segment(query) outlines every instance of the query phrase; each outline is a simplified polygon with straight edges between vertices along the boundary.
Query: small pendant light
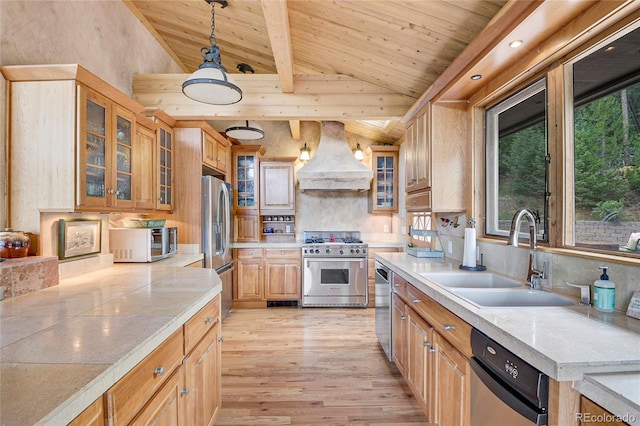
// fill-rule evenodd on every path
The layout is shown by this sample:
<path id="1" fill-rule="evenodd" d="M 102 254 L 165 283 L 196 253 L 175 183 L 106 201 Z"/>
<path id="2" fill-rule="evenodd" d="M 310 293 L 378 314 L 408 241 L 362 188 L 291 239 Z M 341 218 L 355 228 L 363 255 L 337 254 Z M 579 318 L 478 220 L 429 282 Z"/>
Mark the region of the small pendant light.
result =
<path id="1" fill-rule="evenodd" d="M 226 135 L 233 138 L 241 140 L 256 140 L 264 138 L 264 132 L 260 125 L 255 121 L 244 120 L 242 121 L 236 122 L 226 129 Z"/>
<path id="2" fill-rule="evenodd" d="M 363 160 L 364 156 L 364 153 L 358 142 L 356 148 L 353 152 L 354 154 L 355 159 L 359 161 Z"/>
<path id="3" fill-rule="evenodd" d="M 215 37 L 215 3 L 219 2 L 224 9 L 228 4 L 226 0 L 205 0 L 211 7 L 211 23 L 210 48 L 204 47 L 200 50 L 203 57 L 203 62 L 195 72 L 191 74 L 187 80 L 182 84 L 183 93 L 188 97 L 199 102 L 216 105 L 225 105 L 237 103 L 242 99 L 242 92 L 233 79 L 228 75 L 226 69 L 221 65 L 220 50 Z"/>

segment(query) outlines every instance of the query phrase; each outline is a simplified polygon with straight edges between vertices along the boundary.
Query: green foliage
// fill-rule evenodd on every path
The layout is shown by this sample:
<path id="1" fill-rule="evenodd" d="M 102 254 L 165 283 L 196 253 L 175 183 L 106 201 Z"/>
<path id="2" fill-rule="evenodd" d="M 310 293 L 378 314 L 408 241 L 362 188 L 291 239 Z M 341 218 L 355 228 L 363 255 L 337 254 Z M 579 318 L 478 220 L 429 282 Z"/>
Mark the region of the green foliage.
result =
<path id="1" fill-rule="evenodd" d="M 619 216 L 622 212 L 624 207 L 624 200 L 609 200 L 598 203 L 598 206 L 593 209 L 593 212 L 598 215 L 600 219 L 613 218 L 619 218 Z"/>

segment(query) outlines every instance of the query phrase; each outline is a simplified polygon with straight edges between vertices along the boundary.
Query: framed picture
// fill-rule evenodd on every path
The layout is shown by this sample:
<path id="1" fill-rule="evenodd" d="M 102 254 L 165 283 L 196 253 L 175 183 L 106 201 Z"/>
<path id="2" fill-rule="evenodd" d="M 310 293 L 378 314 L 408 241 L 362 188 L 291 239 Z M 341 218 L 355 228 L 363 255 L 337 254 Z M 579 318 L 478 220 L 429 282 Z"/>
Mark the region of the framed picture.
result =
<path id="1" fill-rule="evenodd" d="M 101 226 L 102 222 L 99 218 L 95 220 L 83 219 L 69 220 L 59 219 L 58 258 L 62 260 L 100 253 L 101 249 Z"/>

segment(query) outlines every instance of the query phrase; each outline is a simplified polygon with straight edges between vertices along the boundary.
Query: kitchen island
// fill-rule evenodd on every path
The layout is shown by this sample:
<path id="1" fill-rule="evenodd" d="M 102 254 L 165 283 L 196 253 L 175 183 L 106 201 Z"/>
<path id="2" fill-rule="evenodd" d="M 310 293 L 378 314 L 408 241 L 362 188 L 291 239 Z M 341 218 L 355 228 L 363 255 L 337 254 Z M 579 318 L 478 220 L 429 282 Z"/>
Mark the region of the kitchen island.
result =
<path id="1" fill-rule="evenodd" d="M 67 424 L 115 384 L 163 342 L 182 328 L 185 323 L 216 297 L 221 292 L 221 282 L 213 269 L 184 268 L 177 257 L 168 261 L 149 264 L 117 264 L 112 267 L 61 280 L 59 285 L 0 302 L 0 402 L 0 425 Z"/>
<path id="2" fill-rule="evenodd" d="M 380 253 L 375 256 L 376 260 L 384 264 L 418 290 L 543 372 L 560 384 L 560 391 L 564 396 L 573 389 L 580 391 L 615 414 L 622 416 L 631 414 L 635 417 L 631 424 L 640 424 L 640 404 L 636 385 L 640 384 L 640 321 L 626 316 L 620 312 L 606 313 L 595 311 L 592 307 L 576 305 L 565 307 L 517 307 L 479 308 L 423 277 L 421 273 L 438 272 L 458 270 L 459 262 L 443 259 L 429 259 L 412 257 L 404 253 Z M 621 375 L 608 389 L 606 380 L 596 381 L 601 373 Z M 600 385 L 587 387 L 584 381 Z M 568 418 L 574 413 L 564 413 Z"/>

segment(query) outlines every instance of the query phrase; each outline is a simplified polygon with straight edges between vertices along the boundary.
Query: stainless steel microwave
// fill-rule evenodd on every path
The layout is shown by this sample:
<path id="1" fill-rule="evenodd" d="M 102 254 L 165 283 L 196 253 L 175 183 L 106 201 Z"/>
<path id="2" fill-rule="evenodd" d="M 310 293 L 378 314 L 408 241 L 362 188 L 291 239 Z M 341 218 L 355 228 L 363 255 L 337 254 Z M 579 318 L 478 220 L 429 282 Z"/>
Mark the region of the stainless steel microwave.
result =
<path id="1" fill-rule="evenodd" d="M 114 255 L 114 262 L 152 262 L 172 256 L 177 253 L 178 245 L 177 227 L 164 227 L 162 228 L 111 228 L 109 231 L 110 252 Z"/>

